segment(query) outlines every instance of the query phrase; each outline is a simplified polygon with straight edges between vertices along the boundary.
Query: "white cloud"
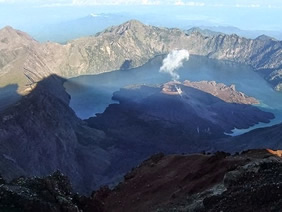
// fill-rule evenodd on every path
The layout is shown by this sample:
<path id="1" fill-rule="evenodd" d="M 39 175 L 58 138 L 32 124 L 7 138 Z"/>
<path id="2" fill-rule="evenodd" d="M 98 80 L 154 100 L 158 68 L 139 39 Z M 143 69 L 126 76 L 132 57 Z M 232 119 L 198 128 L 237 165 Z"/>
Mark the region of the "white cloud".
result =
<path id="1" fill-rule="evenodd" d="M 235 7 L 242 8 L 258 8 L 262 6 L 259 4 L 236 4 Z"/>
<path id="2" fill-rule="evenodd" d="M 142 5 L 160 5 L 161 3 L 161 1 L 157 1 L 147 0 L 142 0 Z"/>
<path id="3" fill-rule="evenodd" d="M 0 0 L 0 3 L 8 3 L 13 4 L 19 3 L 39 5 L 46 7 L 72 6 L 84 6 L 107 5 L 174 5 L 178 6 L 201 7 L 218 7 L 251 8 L 282 8 L 282 0 L 267 0 L 269 1 L 261 0 L 236 0 L 232 1 L 226 0 L 193 0 L 195 1 L 187 0 Z"/>
<path id="4" fill-rule="evenodd" d="M 181 6 L 205 6 L 205 3 L 203 2 L 195 2 L 191 1 L 187 2 L 183 2 L 182 0 L 179 0 L 175 1 L 174 5 Z"/>
<path id="5" fill-rule="evenodd" d="M 73 0 L 72 3 L 72 5 L 77 6 L 96 5 L 157 5 L 161 4 L 161 1 L 159 0 L 102 0 L 104 1 L 98 0 Z"/>

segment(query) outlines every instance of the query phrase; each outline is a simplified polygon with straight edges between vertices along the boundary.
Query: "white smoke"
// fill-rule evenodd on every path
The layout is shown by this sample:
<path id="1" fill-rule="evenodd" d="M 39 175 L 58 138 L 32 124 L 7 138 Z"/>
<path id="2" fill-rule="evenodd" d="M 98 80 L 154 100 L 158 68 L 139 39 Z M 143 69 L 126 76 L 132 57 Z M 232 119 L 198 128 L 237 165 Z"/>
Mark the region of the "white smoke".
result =
<path id="1" fill-rule="evenodd" d="M 168 54 L 166 58 L 163 61 L 163 63 L 160 69 L 160 72 L 166 73 L 170 74 L 173 80 L 178 80 L 179 78 L 179 74 L 175 71 L 178 71 L 176 70 L 183 66 L 183 62 L 189 60 L 189 54 L 188 50 L 183 49 L 181 50 L 174 50 Z"/>

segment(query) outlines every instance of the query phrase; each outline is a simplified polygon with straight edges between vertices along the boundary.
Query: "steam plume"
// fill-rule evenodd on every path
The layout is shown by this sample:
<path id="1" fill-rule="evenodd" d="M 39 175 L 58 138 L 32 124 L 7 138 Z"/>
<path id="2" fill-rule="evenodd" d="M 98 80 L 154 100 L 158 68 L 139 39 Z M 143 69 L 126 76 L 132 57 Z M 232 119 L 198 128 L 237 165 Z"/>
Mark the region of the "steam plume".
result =
<path id="1" fill-rule="evenodd" d="M 179 78 L 179 74 L 175 71 L 178 71 L 176 70 L 183 66 L 183 62 L 189 60 L 189 53 L 187 50 L 183 49 L 181 50 L 174 50 L 168 54 L 166 58 L 163 61 L 163 63 L 160 69 L 160 72 L 166 73 L 170 74 L 173 80 L 178 80 Z"/>

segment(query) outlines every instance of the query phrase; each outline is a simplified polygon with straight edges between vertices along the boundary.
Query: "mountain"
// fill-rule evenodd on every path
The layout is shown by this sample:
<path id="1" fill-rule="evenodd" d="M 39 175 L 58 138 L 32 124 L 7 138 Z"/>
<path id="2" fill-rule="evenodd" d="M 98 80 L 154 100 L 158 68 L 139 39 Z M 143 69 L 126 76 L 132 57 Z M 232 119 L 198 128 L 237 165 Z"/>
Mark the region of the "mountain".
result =
<path id="1" fill-rule="evenodd" d="M 135 20 L 131 20 L 121 25 L 109 28 L 102 32 L 94 36 L 86 37 L 71 41 L 64 45 L 49 42 L 47 43 L 39 43 L 35 41 L 29 42 L 26 41 L 26 49 L 28 46 L 29 51 L 23 55 L 15 54 L 13 57 L 22 59 L 10 61 L 10 59 L 6 59 L 2 66 L 1 71 L 7 73 L 4 79 L 8 79 L 16 72 L 20 73 L 21 78 L 17 80 L 26 81 L 22 73 L 26 69 L 36 73 L 43 73 L 50 72 L 65 77 L 73 77 L 81 75 L 96 74 L 117 70 L 126 67 L 127 69 L 143 65 L 149 60 L 157 55 L 166 54 L 175 48 L 182 49 L 187 49 L 191 54 L 207 56 L 207 57 L 222 60 L 228 60 L 246 64 L 251 66 L 260 73 L 279 91 L 281 87 L 281 69 L 282 53 L 281 55 L 282 42 L 271 39 L 248 39 L 240 37 L 236 35 L 225 35 L 205 36 L 197 32 L 189 34 L 177 29 L 160 28 L 143 24 Z M 9 58 L 9 54 L 8 56 L 3 49 L 2 54 L 3 58 Z M 4 80 L 12 84 L 16 80 L 12 80 Z M 20 45 L 15 45 L 14 48 L 20 48 Z"/>
<path id="2" fill-rule="evenodd" d="M 208 36 L 206 37 L 213 36 L 223 35 L 226 33 L 221 32 L 213 31 L 209 29 L 204 29 L 203 27 L 203 29 L 199 27 L 193 27 L 189 29 L 185 31 L 183 31 L 189 35 L 194 33 L 198 33 L 197 32 L 203 35 L 204 36 Z"/>
<path id="3" fill-rule="evenodd" d="M 89 196 L 84 196 L 74 193 L 68 177 L 57 171 L 49 176 L 28 178 L 24 177 L 16 178 L 9 182 L 0 177 L 0 211 L 41 211 L 45 212 L 52 211 L 56 212 L 63 211 L 89 211 L 93 212 L 130 211 L 150 212 L 157 211 L 165 212 L 180 211 L 206 211 L 210 212 L 223 210 L 234 212 L 239 210 L 244 211 L 279 211 L 282 205 L 281 196 L 282 192 L 281 188 L 282 184 L 281 177 L 281 151 L 268 150 L 252 150 L 233 155 L 222 152 L 211 154 L 173 155 L 155 154 L 125 175 L 123 182 L 111 189 L 105 186 L 94 192 Z"/>
<path id="4" fill-rule="evenodd" d="M 230 138 L 229 138 L 227 142 L 225 141 L 218 142 L 216 145 L 216 149 L 217 149 L 230 152 L 239 152 L 243 150 L 255 148 L 267 148 L 278 149 L 282 148 L 281 142 L 282 130 L 282 124 L 278 124 L 273 126 L 264 128 L 259 128 L 251 131 L 242 135 Z M 220 145 L 223 144 L 224 142 L 224 145 Z"/>
<path id="5" fill-rule="evenodd" d="M 106 141 L 105 134 L 101 131 L 88 127 L 82 120 L 78 119 L 72 109 L 68 106 L 70 98 L 63 88 L 63 80 L 57 76 L 52 75 L 39 82 L 33 90 L 27 95 L 21 98 L 17 103 L 0 113 L 0 138 L 1 142 L 0 159 L 0 172 L 4 178 L 10 180 L 13 178 L 21 176 L 38 176 L 47 175 L 59 169 L 69 177 L 76 191 L 85 192 L 89 190 L 89 187 L 95 188 L 97 182 L 101 181 L 103 174 L 110 164 L 110 155 L 105 149 Z"/>
<path id="6" fill-rule="evenodd" d="M 229 87 L 222 84 L 217 84 L 214 82 L 206 82 L 192 83 L 188 81 L 182 83 L 170 82 L 163 85 L 153 86 L 149 86 L 143 85 L 124 88 L 119 91 L 114 93 L 113 100 L 118 101 L 120 104 L 111 104 L 103 113 L 91 118 L 86 121 L 90 126 L 103 131 L 108 135 L 116 139 L 116 145 L 126 146 L 131 151 L 141 154 L 149 155 L 155 152 L 174 153 L 208 151 L 212 151 L 217 148 L 222 148 L 228 140 L 226 133 L 230 133 L 232 129 L 236 128 L 240 129 L 249 127 L 259 122 L 266 122 L 275 117 L 270 113 L 264 112 L 249 104 L 258 102 L 254 98 L 248 97 L 244 94 L 235 90 L 233 86 Z M 220 146 L 215 142 L 220 138 L 226 138 L 224 143 Z M 204 92 L 205 89 L 210 92 Z M 126 154 L 123 159 L 126 159 Z"/>
<path id="7" fill-rule="evenodd" d="M 43 178 L 35 177 L 37 178 L 28 178 L 20 177 L 7 182 L 0 177 L 1 190 L 0 199 L 0 211 L 27 211 L 34 212 L 38 211 L 47 212 L 52 211 L 56 212 L 65 211 L 71 211 L 75 212 L 78 211 L 78 207 L 76 203 L 72 201 L 73 196 L 72 189 L 69 179 L 58 171 L 51 175 Z"/>
<path id="8" fill-rule="evenodd" d="M 254 103 L 255 100 L 234 91 L 234 87 L 213 86 L 217 89 L 222 89 L 238 97 L 234 100 L 223 92 L 217 97 L 195 88 L 186 89 L 184 85 L 178 85 L 187 93 L 188 103 L 181 100 L 178 95 L 168 95 L 172 92 L 176 93 L 172 85 L 168 93 L 160 93 L 160 87 L 147 87 L 142 89 L 154 92 L 150 99 L 138 97 L 137 102 L 122 102 L 122 92 L 115 94 L 115 98 L 120 99 L 120 105 L 115 104 L 110 106 L 105 113 L 92 119 L 85 121 L 80 120 L 69 106 L 70 97 L 65 91 L 62 85 L 64 81 L 60 76 L 71 77 L 87 74 L 97 74 L 116 70 L 122 68 L 127 69 L 133 67 L 141 66 L 154 56 L 167 53 L 176 48 L 186 48 L 193 54 L 205 55 L 211 58 L 222 59 L 245 63 L 251 65 L 258 71 L 263 71 L 266 76 L 277 73 L 279 78 L 279 69 L 281 62 L 281 42 L 269 39 L 261 39 L 251 40 L 232 35 L 204 36 L 197 32 L 188 35 L 177 29 L 159 28 L 145 25 L 137 21 L 133 20 L 116 27 L 112 27 L 94 36 L 77 39 L 63 45 L 55 43 L 39 43 L 26 34 L 8 27 L 0 31 L 1 76 L 0 81 L 2 89 L 6 89 L 18 98 L 16 103 L 4 108 L 0 113 L 0 172 L 6 180 L 21 176 L 40 176 L 47 175 L 58 169 L 69 176 L 75 190 L 86 193 L 104 184 L 115 184 L 120 180 L 123 174 L 149 156 L 162 150 L 166 151 L 191 152 L 203 150 L 215 151 L 217 147 L 224 148 L 230 146 L 228 136 L 222 133 L 230 130 L 233 125 L 240 127 L 248 126 L 260 121 L 267 121 L 272 118 L 271 114 L 263 112 L 245 103 Z M 172 123 L 178 117 L 183 122 L 183 115 L 179 112 L 189 112 L 201 126 L 200 132 L 204 139 L 192 138 L 186 144 L 187 138 L 197 131 L 192 118 L 188 124 L 194 126 L 185 134 L 185 130 L 189 128 L 181 122 Z M 162 100 L 164 105 L 174 104 L 176 114 L 165 109 L 159 111 L 160 105 L 157 100 Z M 273 133 L 270 137 L 262 137 L 260 141 L 265 138 L 268 145 L 278 141 L 277 134 Z M 239 119 L 236 115 L 237 110 L 246 114 L 244 110 L 251 113 Z M 216 124 L 211 123 L 213 113 L 221 113 L 215 120 Z M 201 111 L 211 115 L 209 119 L 201 118 Z M 230 121 L 225 129 L 221 122 L 224 118 Z M 245 105 L 237 106 L 230 103 L 238 101 Z M 221 111 L 216 110 L 216 104 L 223 107 Z M 235 111 L 235 115 L 229 112 L 225 107 Z M 274 75 L 275 83 L 281 83 Z M 200 106 L 200 111 L 196 111 L 196 106 Z M 280 127 L 276 127 L 275 132 L 279 131 Z M 242 142 L 242 150 L 246 147 Z M 171 113 L 166 117 L 166 111 Z M 249 142 L 246 136 L 245 144 Z M 229 103 L 223 102 L 227 98 Z M 130 104 L 135 107 L 128 108 Z M 144 113 L 140 115 L 141 108 Z M 189 103 L 189 99 L 195 101 Z M 179 111 L 177 104 L 181 106 Z M 211 136 L 209 130 L 213 130 Z M 164 135 L 168 136 L 163 140 Z M 261 117 L 257 118 L 258 113 Z"/>
<path id="9" fill-rule="evenodd" d="M 126 175 L 123 182 L 111 191 L 104 188 L 93 194 L 94 200 L 99 201 L 104 203 L 105 211 L 160 211 L 164 212 L 181 211 L 230 211 L 234 212 L 239 210 L 246 211 L 279 211 L 282 204 L 280 197 L 281 193 L 281 179 L 280 174 L 282 169 L 281 162 L 281 151 L 263 150 L 251 150 L 243 153 L 231 156 L 223 152 L 218 152 L 213 155 L 198 154 L 190 155 L 165 155 L 161 154 L 155 155 L 145 161 Z"/>
<path id="10" fill-rule="evenodd" d="M 243 30 L 239 28 L 231 26 L 212 26 L 196 25 L 198 26 L 197 28 L 203 31 L 207 31 L 216 32 L 229 35 L 234 34 L 236 34 L 242 37 L 245 37 L 250 39 L 254 39 L 259 36 L 264 34 L 275 38 L 279 40 L 281 40 L 282 38 L 282 32 L 280 31 L 262 30 Z M 192 26 L 191 28 L 193 28 Z"/>
<path id="11" fill-rule="evenodd" d="M 114 185 L 121 180 L 122 175 L 151 155 L 161 151 L 169 153 L 196 152 L 202 150 L 214 151 L 222 138 L 229 138 L 222 133 L 231 130 L 233 125 L 239 128 L 251 125 L 259 121 L 267 121 L 272 118 L 272 114 L 263 112 L 248 104 L 257 102 L 254 99 L 234 90 L 233 86 L 229 87 L 219 84 L 205 82 L 191 85 L 197 87 L 213 87 L 209 94 L 194 88 L 178 84 L 168 84 L 161 89 L 157 87 L 144 87 L 139 94 L 137 89 L 116 93 L 115 98 L 121 101 L 120 105 L 113 104 L 101 115 L 86 121 L 79 120 L 69 106 L 70 97 L 65 91 L 63 85 L 64 79 L 53 74 L 37 83 L 35 87 L 15 104 L 7 108 L 0 113 L 0 172 L 4 179 L 9 180 L 21 176 L 44 176 L 58 170 L 69 177 L 75 191 L 82 193 L 88 193 L 92 190 L 97 189 L 102 185 Z M 183 98 L 179 96 L 175 86 L 179 86 L 183 91 Z M 136 97 L 133 103 L 128 102 L 125 98 L 129 96 Z M 221 123 L 224 118 L 229 120 L 226 126 Z M 202 117 L 203 113 L 210 114 L 210 118 Z M 164 107 L 171 105 L 171 109 Z M 194 124 L 198 124 L 199 130 Z M 186 82 L 187 85 L 192 82 Z M 142 109 L 140 114 L 140 105 Z"/>
<path id="12" fill-rule="evenodd" d="M 52 61 L 45 60 L 48 57 L 46 52 L 42 49 L 42 45 L 38 42 L 25 33 L 18 31 L 8 26 L 0 30 L 0 43 L 1 41 L 0 50 L 1 59 L 0 66 L 1 73 L 0 78 L 0 86 L 3 87 L 12 84 L 17 84 L 19 87 L 19 93 L 25 93 L 29 90 L 30 86 L 25 85 L 34 83 L 52 74 L 52 72 L 49 67 L 52 67 Z M 29 79 L 25 76 L 27 75 Z"/>

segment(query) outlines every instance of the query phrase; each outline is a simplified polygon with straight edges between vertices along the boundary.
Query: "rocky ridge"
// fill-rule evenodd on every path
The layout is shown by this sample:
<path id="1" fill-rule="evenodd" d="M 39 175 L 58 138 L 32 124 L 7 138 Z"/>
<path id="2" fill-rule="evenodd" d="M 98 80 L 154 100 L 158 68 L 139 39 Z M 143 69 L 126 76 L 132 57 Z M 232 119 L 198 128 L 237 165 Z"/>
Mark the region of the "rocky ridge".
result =
<path id="1" fill-rule="evenodd" d="M 75 189 L 81 192 L 86 192 L 90 187 L 95 188 L 97 181 L 101 180 L 104 172 L 110 164 L 110 155 L 105 149 L 103 141 L 106 141 L 105 134 L 101 131 L 88 127 L 86 123 L 76 117 L 74 111 L 68 106 L 70 98 L 63 88 L 63 79 L 52 75 L 38 83 L 31 93 L 25 96 L 14 105 L 0 113 L 0 172 L 5 179 L 10 180 L 13 178 L 21 176 L 40 176 L 47 175 L 58 169 L 70 177 Z"/>
<path id="2" fill-rule="evenodd" d="M 279 211 L 281 206 L 280 197 L 282 193 L 281 186 L 281 170 L 282 166 L 280 157 L 277 153 L 270 150 L 251 150 L 240 154 L 230 155 L 223 152 L 218 152 L 213 155 L 197 154 L 199 155 L 171 155 L 165 156 L 161 154 L 155 155 L 130 172 L 124 178 L 124 182 L 98 200 L 104 203 L 105 211 L 156 211 L 161 212 L 184 211 L 238 211 L 238 209 L 244 211 Z M 99 190 L 95 196 L 99 196 Z"/>
<path id="3" fill-rule="evenodd" d="M 271 39 L 248 39 L 240 37 L 236 35 L 226 35 L 222 34 L 211 36 L 205 36 L 197 31 L 187 34 L 181 30 L 175 29 L 160 28 L 143 24 L 135 20 L 131 20 L 121 25 L 110 28 L 94 36 L 86 37 L 71 41 L 64 45 L 49 42 L 45 43 L 38 43 L 25 34 L 8 27 L 0 30 L 1 46 L 0 52 L 2 60 L 0 68 L 1 68 L 2 77 L 0 77 L 0 85 L 4 87 L 7 83 L 18 83 L 22 81 L 21 88 L 27 80 L 23 75 L 24 72 L 28 74 L 36 81 L 39 76 L 54 73 L 64 77 L 73 77 L 81 75 L 96 74 L 117 70 L 121 68 L 131 68 L 143 65 L 149 60 L 157 55 L 166 54 L 174 49 L 187 49 L 191 54 L 207 56 L 216 59 L 233 61 L 250 65 L 256 70 L 261 72 L 269 82 L 279 90 L 280 86 L 282 58 L 282 42 Z M 10 44 L 9 39 L 22 41 Z M 14 78 L 16 72 L 19 74 L 17 78 Z"/>
<path id="4" fill-rule="evenodd" d="M 36 177 L 30 178 L 20 177 L 8 182 L 0 178 L 0 210 L 9 211 L 59 211 L 74 212 L 83 211 L 88 212 L 133 211 L 143 212 L 148 211 L 162 212 L 183 211 L 209 212 L 216 211 L 254 211 L 279 211 L 282 205 L 281 201 L 282 189 L 281 172 L 282 166 L 281 151 L 265 150 L 251 150 L 238 154 L 231 155 L 223 152 L 217 152 L 213 154 L 171 155 L 157 154 L 144 161 L 137 167 L 133 169 L 124 176 L 124 181 L 112 189 L 103 186 L 89 196 L 82 196 L 73 192 L 70 182 L 67 177 L 58 171 L 46 177 Z"/>

